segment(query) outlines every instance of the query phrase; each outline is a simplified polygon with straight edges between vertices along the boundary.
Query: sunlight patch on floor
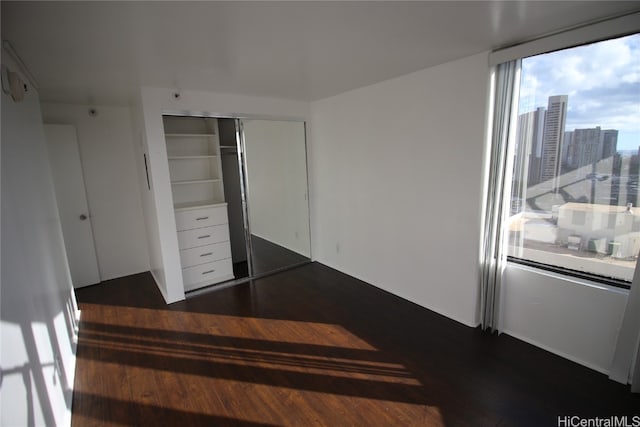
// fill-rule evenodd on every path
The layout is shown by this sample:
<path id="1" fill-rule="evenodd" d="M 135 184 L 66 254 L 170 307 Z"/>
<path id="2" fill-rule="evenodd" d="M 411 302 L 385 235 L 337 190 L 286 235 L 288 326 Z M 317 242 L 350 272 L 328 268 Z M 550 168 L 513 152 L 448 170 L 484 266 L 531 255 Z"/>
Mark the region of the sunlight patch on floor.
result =
<path id="1" fill-rule="evenodd" d="M 392 355 L 378 350 L 340 325 L 305 321 L 247 317 L 165 310 L 83 304 L 83 317 L 80 328 L 81 351 L 78 356 L 84 372 L 94 372 L 76 391 L 78 397 L 93 404 L 130 414 L 165 411 L 168 417 L 184 415 L 214 425 L 239 420 L 259 425 L 357 425 L 365 414 L 376 413 L 377 425 L 444 425 L 443 418 L 429 391 L 406 366 Z"/>

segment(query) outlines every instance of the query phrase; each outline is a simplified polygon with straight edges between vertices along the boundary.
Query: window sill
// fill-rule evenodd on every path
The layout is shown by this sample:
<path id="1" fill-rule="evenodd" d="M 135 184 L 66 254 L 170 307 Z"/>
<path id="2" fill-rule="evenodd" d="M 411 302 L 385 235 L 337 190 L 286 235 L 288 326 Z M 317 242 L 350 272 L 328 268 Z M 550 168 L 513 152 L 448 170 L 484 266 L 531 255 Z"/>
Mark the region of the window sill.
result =
<path id="1" fill-rule="evenodd" d="M 607 278 L 602 278 L 602 281 L 598 280 L 592 280 L 588 278 L 568 273 L 558 271 L 552 267 L 543 268 L 533 265 L 531 265 L 525 261 L 508 259 L 507 264 L 508 268 L 514 268 L 555 279 L 601 290 L 611 291 L 625 295 L 629 295 L 630 284 L 620 285 L 610 283 L 606 283 Z"/>

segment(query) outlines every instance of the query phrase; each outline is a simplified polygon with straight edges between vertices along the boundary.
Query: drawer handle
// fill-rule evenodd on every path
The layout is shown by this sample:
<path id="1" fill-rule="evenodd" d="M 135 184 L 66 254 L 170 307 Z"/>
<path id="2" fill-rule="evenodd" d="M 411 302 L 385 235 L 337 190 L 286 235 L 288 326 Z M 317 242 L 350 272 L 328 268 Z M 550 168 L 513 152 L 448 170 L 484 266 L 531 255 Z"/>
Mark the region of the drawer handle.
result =
<path id="1" fill-rule="evenodd" d="M 213 270 L 210 270 L 202 272 L 202 276 L 203 275 L 209 274 L 215 272 L 215 269 L 211 269 Z"/>
<path id="2" fill-rule="evenodd" d="M 211 237 L 210 235 L 204 235 L 202 236 L 198 236 L 197 238 L 199 239 L 203 239 Z"/>
<path id="3" fill-rule="evenodd" d="M 207 216 L 205 217 L 200 217 L 196 218 L 197 221 L 206 220 L 210 218 Z"/>
<path id="4" fill-rule="evenodd" d="M 209 253 L 204 253 L 199 256 L 202 257 L 211 256 L 212 254 L 212 252 L 207 252 Z"/>

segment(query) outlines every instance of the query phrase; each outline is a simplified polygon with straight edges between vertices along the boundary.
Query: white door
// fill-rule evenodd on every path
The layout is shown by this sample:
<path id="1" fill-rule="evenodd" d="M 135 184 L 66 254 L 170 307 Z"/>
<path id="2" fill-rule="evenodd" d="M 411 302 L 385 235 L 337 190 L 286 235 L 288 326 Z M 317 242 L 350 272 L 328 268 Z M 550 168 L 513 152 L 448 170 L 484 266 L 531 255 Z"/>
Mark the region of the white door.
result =
<path id="1" fill-rule="evenodd" d="M 71 125 L 52 125 L 46 124 L 44 127 L 58 208 L 73 285 L 77 288 L 99 283 L 100 279 L 89 210 L 87 200 L 75 128 Z"/>

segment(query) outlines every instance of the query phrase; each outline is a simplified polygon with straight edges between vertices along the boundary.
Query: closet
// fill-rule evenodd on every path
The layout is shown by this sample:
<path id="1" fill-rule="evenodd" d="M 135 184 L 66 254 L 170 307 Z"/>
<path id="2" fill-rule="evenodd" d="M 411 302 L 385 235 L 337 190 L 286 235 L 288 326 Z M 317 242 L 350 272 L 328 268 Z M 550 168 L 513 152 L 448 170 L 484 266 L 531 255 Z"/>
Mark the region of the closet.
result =
<path id="1" fill-rule="evenodd" d="M 179 255 L 165 257 L 165 267 L 179 258 L 184 293 L 223 283 L 237 283 L 302 264 L 310 261 L 310 238 L 305 129 L 303 121 L 269 120 L 163 115 L 162 120 L 169 177 Z"/>

